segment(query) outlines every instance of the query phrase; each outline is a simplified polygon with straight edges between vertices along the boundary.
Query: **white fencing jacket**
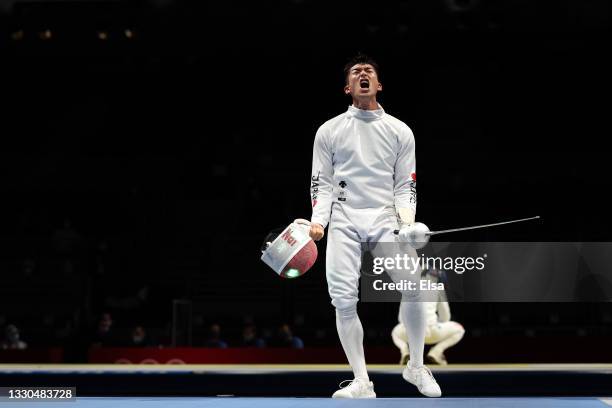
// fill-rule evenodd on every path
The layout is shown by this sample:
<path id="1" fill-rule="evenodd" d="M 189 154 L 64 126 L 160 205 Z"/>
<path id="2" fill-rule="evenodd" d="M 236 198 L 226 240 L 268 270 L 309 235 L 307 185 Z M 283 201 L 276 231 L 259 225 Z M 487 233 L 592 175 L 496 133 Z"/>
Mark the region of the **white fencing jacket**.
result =
<path id="1" fill-rule="evenodd" d="M 314 143 L 311 185 L 312 215 L 311 222 L 321 224 L 324 228 L 329 223 L 332 203 L 341 205 L 353 223 L 365 228 L 372 224 L 382 210 L 390 208 L 410 208 L 416 214 L 416 171 L 414 135 L 409 127 L 403 122 L 388 114 L 378 105 L 379 109 L 369 111 L 350 106 L 346 112 L 327 121 L 317 131 Z"/>

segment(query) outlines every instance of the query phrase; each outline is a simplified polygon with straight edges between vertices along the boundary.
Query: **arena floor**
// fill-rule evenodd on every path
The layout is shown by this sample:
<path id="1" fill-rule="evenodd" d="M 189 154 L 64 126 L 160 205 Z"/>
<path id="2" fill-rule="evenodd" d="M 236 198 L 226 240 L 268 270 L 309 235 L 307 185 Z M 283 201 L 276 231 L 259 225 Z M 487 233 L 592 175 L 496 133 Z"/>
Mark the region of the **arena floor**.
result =
<path id="1" fill-rule="evenodd" d="M 413 407 L 436 408 L 521 408 L 604 408 L 612 405 L 612 399 L 588 398 L 487 398 L 441 398 L 437 399 L 415 398 L 380 398 L 373 400 L 334 400 L 330 398 L 257 398 L 207 397 L 203 398 L 183 397 L 79 397 L 76 401 L 66 402 L 32 403 L 36 406 L 51 406 L 57 408 L 97 408 L 101 407 L 126 408 L 166 408 L 170 407 L 227 408 L 306 408 L 367 407 L 404 408 Z M 12 403 L 2 403 L 2 407 L 9 407 L 22 408 L 27 405 L 22 402 Z"/>
<path id="2" fill-rule="evenodd" d="M 601 407 L 612 406 L 612 364 L 520 364 L 498 365 L 453 365 L 431 368 L 443 391 L 443 397 L 438 399 L 423 398 L 412 385 L 408 384 L 401 378 L 399 365 L 369 365 L 369 371 L 379 398 L 375 400 L 334 400 L 329 397 L 337 388 L 339 382 L 350 378 L 351 373 L 348 365 L 119 365 L 52 365 L 0 364 L 0 387 L 76 387 L 77 400 L 29 403 L 25 402 L 12 402 L 0 397 L 0 407 L 42 406 L 83 408 L 111 407 L 115 408 L 140 407 L 167 408 L 171 407 L 272 408 L 280 407 L 301 408 L 362 406 L 373 407 L 433 407 L 564 408 Z"/>

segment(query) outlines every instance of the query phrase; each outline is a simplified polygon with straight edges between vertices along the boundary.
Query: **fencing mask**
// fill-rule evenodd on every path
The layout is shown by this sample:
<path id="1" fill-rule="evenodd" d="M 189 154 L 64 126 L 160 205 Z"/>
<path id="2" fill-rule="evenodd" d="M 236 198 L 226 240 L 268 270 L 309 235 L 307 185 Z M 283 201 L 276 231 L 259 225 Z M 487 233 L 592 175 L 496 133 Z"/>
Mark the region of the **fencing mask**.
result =
<path id="1" fill-rule="evenodd" d="M 261 260 L 265 263 L 283 278 L 295 278 L 301 276 L 310 269 L 316 260 L 318 253 L 316 245 L 309 235 L 310 225 L 309 221 L 301 219 L 297 219 L 284 229 L 271 232 L 265 239 L 262 248 L 262 255 Z"/>

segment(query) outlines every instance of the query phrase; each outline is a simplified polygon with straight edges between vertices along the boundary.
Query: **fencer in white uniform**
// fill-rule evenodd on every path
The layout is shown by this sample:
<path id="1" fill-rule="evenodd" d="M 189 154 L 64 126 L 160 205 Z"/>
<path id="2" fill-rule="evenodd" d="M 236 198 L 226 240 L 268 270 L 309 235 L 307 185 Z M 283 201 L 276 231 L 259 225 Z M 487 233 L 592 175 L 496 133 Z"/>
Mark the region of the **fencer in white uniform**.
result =
<path id="1" fill-rule="evenodd" d="M 398 254 L 400 242 L 393 231 L 400 228 L 400 238 L 406 227 L 413 224 L 416 207 L 416 190 L 415 143 L 413 133 L 406 124 L 386 113 L 376 100 L 376 93 L 383 89 L 378 79 L 378 65 L 366 56 L 359 55 L 345 66 L 345 93 L 352 96 L 353 103 L 346 112 L 324 123 L 317 132 L 314 143 L 311 188 L 312 208 L 311 235 L 316 241 L 322 237 L 324 229 L 328 225 L 326 272 L 329 293 L 336 311 L 336 321 L 339 338 L 355 376 L 348 386 L 334 393 L 334 398 L 374 398 L 375 393 L 367 372 L 363 347 L 363 329 L 357 313 L 358 291 L 362 254 L 364 250 L 370 250 L 373 256 L 383 256 L 390 251 Z M 401 314 L 408 328 L 408 342 L 412 351 L 410 361 L 401 375 L 416 386 L 426 396 L 441 396 L 441 391 L 429 369 L 422 364 L 426 322 L 423 303 L 419 301 L 418 292 L 402 292 Z M 387 273 L 395 280 L 419 280 L 421 271 L 410 273 L 388 268 Z M 407 245 L 403 249 L 415 258 L 417 253 Z"/>
<path id="2" fill-rule="evenodd" d="M 450 307 L 444 291 L 439 291 L 437 301 L 433 302 L 424 302 L 426 317 L 425 345 L 432 345 L 427 354 L 428 360 L 432 363 L 442 365 L 448 365 L 444 352 L 449 348 L 457 344 L 464 336 L 465 330 L 461 324 L 451 320 Z M 402 323 L 403 319 L 401 309 L 398 318 L 399 323 L 393 328 L 391 334 L 393 342 L 397 346 L 401 353 L 400 364 L 405 364 L 409 357 L 409 351 L 407 331 L 406 326 Z M 433 282 L 439 282 L 437 275 L 427 273 L 424 277 Z"/>

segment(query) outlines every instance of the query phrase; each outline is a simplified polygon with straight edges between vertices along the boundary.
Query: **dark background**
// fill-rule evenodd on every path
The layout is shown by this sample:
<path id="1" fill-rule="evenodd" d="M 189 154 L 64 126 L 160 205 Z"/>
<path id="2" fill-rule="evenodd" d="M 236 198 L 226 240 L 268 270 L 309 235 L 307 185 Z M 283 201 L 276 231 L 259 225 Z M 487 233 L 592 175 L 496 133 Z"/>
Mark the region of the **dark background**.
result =
<path id="1" fill-rule="evenodd" d="M 610 72 L 609 47 L 610 6 L 608 1 L 446 0 L 370 2 L 340 1 L 197 2 L 153 0 L 149 1 L 0 2 L 1 180 L 2 196 L 0 326 L 14 322 L 31 345 L 83 343 L 102 312 L 111 312 L 120 331 L 142 323 L 163 343 L 168 343 L 173 298 L 193 301 L 194 346 L 202 343 L 208 324 L 219 322 L 231 346 L 246 320 L 271 329 L 287 321 L 308 345 L 336 345 L 334 318 L 324 279 L 324 253 L 311 271 L 299 280 L 282 281 L 259 260 L 259 247 L 267 231 L 309 214 L 310 161 L 315 130 L 326 120 L 343 112 L 351 101 L 342 93 L 344 63 L 359 50 L 379 60 L 384 91 L 379 98 L 386 111 L 407 123 L 416 136 L 419 202 L 417 219 L 440 229 L 539 215 L 542 221 L 455 235 L 457 240 L 536 241 L 609 241 L 609 121 Z M 572 304 L 453 304 L 453 316 L 467 327 L 467 337 L 530 333 L 589 335 L 609 334 L 612 310 L 607 303 Z M 364 304 L 359 307 L 370 344 L 390 345 L 388 334 L 397 316 L 395 304 Z"/>

